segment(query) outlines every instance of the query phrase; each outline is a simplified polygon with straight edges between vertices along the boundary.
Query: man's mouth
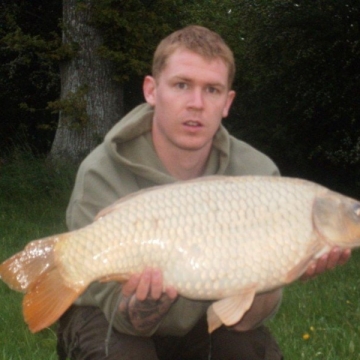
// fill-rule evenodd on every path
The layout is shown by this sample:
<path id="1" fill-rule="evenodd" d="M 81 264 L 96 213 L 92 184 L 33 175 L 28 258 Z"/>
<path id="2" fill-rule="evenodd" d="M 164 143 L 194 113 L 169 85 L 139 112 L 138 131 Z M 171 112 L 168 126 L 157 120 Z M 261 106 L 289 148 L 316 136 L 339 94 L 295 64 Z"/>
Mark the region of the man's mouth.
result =
<path id="1" fill-rule="evenodd" d="M 187 120 L 184 124 L 187 126 L 194 127 L 200 127 L 202 126 L 201 122 L 197 121 L 190 120 L 188 122 Z"/>

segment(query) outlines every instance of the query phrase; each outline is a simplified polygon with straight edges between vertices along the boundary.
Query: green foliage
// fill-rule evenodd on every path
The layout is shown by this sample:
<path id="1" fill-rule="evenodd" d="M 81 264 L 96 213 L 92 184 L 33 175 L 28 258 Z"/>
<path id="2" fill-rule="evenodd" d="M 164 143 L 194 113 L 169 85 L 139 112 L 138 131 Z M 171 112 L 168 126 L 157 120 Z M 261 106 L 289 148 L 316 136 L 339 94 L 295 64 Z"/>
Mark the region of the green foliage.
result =
<path id="1" fill-rule="evenodd" d="M 57 96 L 60 90 L 60 81 L 57 61 L 59 57 L 58 50 L 61 43 L 61 31 L 58 25 L 61 14 L 61 4 L 56 0 L 30 2 L 23 0 L 2 0 L 0 7 L 0 103 L 2 120 L 0 124 L 0 135 L 2 139 L 2 151 L 12 145 L 19 132 L 26 136 L 28 142 L 35 143 L 39 151 L 49 146 L 53 134 L 46 131 L 37 132 L 37 127 L 42 124 L 56 122 L 56 118 L 52 116 L 47 108 L 47 102 Z"/>
<path id="2" fill-rule="evenodd" d="M 59 100 L 53 101 L 48 103 L 48 108 L 57 113 L 61 111 L 63 114 L 63 120 L 69 128 L 79 130 L 85 125 L 89 119 L 89 116 L 86 110 L 87 103 L 86 102 L 86 95 L 88 92 L 88 86 L 84 85 L 78 88 L 75 92 L 70 92 L 63 98 Z"/>
<path id="3" fill-rule="evenodd" d="M 232 50 L 236 59 L 241 58 L 242 54 L 243 32 L 242 25 L 239 21 L 239 7 L 232 0 L 222 1 L 220 2 L 216 0 L 200 0 L 196 1 L 188 2 L 181 8 L 182 18 L 183 20 L 181 25 L 184 26 L 191 24 L 197 24 L 207 27 L 221 35 Z"/>
<path id="4" fill-rule="evenodd" d="M 121 82 L 128 80 L 135 75 L 143 75 L 149 73 L 153 51 L 160 40 L 168 34 L 179 27 L 181 15 L 179 11 L 183 1 L 174 2 L 169 0 L 153 1 L 147 7 L 144 1 L 136 0 L 102 0 L 104 1 L 94 2 L 93 9 L 93 25 L 100 29 L 104 39 L 104 44 L 100 47 L 99 52 L 102 56 L 113 61 L 116 67 L 115 79 Z"/>
<path id="5" fill-rule="evenodd" d="M 33 26 L 34 17 L 26 17 L 26 5 L 13 3 L 3 6 L 1 17 L 3 23 L 0 32 L 0 39 L 1 53 L 3 58 L 7 59 L 7 62 L 3 64 L 2 71 L 8 75 L 7 78 L 13 81 L 27 73 L 31 86 L 38 91 L 50 91 L 54 88 L 59 89 L 59 78 L 54 59 L 60 58 L 57 52 L 61 45 L 61 36 L 59 31 L 55 32 L 56 27 L 50 27 L 51 31 L 45 25 L 40 34 L 36 32 L 40 30 L 38 25 Z"/>
<path id="6" fill-rule="evenodd" d="M 258 1 L 244 0 L 238 3 L 238 21 L 243 30 L 243 56 L 239 59 L 238 90 L 237 114 L 241 119 L 238 124 L 232 124 L 233 128 L 242 136 L 261 148 L 275 159 L 286 174 L 310 176 L 317 180 L 327 175 L 328 184 L 340 182 L 340 178 L 336 179 L 332 176 L 345 170 L 352 175 L 352 183 L 360 186 L 360 175 L 359 170 L 360 109 L 357 95 L 360 91 L 360 39 L 359 24 L 360 2 L 324 1 L 307 0 L 300 2 L 288 0 Z"/>

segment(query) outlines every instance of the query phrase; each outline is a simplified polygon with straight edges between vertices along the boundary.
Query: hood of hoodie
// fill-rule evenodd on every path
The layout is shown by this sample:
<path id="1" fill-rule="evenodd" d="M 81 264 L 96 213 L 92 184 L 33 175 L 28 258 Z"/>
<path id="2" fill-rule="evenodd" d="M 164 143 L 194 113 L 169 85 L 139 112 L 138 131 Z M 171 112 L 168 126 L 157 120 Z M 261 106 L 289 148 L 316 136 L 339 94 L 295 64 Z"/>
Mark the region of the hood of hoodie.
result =
<path id="1" fill-rule="evenodd" d="M 153 108 L 147 104 L 143 104 L 138 106 L 129 113 L 110 130 L 106 136 L 104 142 L 105 148 L 112 160 L 127 167 L 135 174 L 159 185 L 169 183 L 176 181 L 168 172 L 157 156 L 152 140 L 151 134 L 153 114 Z M 207 164 L 204 176 L 217 174 L 218 175 L 224 174 L 229 162 L 230 139 L 227 130 L 221 125 L 214 138 L 213 145 Z"/>

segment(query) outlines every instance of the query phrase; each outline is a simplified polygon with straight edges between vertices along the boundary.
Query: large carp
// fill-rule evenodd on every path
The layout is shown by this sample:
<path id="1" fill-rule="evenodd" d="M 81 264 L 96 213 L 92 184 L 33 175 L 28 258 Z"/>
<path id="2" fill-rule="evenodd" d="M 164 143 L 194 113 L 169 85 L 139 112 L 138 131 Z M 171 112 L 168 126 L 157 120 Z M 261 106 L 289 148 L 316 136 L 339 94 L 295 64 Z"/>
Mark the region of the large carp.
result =
<path id="1" fill-rule="evenodd" d="M 174 286 L 180 295 L 193 299 L 214 300 L 208 311 L 209 332 L 222 324 L 231 325 L 239 321 L 251 305 L 255 294 L 281 287 L 294 281 L 302 274 L 313 259 L 317 258 L 334 246 L 349 248 L 360 246 L 360 203 L 317 184 L 304 180 L 280 177 L 243 176 L 239 177 L 209 177 L 144 190 L 126 197 L 100 212 L 93 223 L 78 230 L 31 242 L 21 251 L 0 265 L 0 277 L 13 289 L 26 293 L 23 303 L 24 318 L 34 333 L 54 323 L 87 287 L 91 282 L 113 280 L 126 281 L 132 273 L 141 273 L 146 266 L 162 269 L 165 285 Z"/>

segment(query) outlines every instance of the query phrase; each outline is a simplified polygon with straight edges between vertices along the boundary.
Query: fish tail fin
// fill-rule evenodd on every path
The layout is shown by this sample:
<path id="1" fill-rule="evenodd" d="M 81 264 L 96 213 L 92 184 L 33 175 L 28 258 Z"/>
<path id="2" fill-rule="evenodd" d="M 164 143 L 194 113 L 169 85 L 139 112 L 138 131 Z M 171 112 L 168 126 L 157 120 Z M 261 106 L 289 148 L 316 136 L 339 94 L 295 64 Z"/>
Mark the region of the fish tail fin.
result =
<path id="1" fill-rule="evenodd" d="M 55 245 L 58 241 L 60 237 L 54 236 L 30 242 L 24 249 L 3 262 L 0 266 L 0 278 L 13 290 L 21 292 L 26 292 L 29 287 L 37 280 L 42 273 L 49 270 L 55 266 L 53 250 Z"/>
<path id="2" fill-rule="evenodd" d="M 55 261 L 55 245 L 67 234 L 63 234 L 30 242 L 23 250 L 9 258 L 0 265 L 0 277 L 8 286 L 14 290 L 26 293 L 23 302 L 23 312 L 25 321 L 32 332 L 37 332 L 49 326 L 57 320 L 77 298 L 84 289 L 79 287 L 75 288 L 71 288 L 67 286 Z"/>
<path id="3" fill-rule="evenodd" d="M 33 333 L 37 332 L 49 326 L 59 319 L 62 314 L 69 308 L 71 304 L 75 301 L 82 291 L 81 290 L 68 287 L 61 276 L 58 268 L 54 268 L 40 275 L 35 284 L 33 284 L 25 296 L 23 302 L 23 312 L 25 321 Z"/>

